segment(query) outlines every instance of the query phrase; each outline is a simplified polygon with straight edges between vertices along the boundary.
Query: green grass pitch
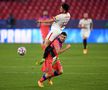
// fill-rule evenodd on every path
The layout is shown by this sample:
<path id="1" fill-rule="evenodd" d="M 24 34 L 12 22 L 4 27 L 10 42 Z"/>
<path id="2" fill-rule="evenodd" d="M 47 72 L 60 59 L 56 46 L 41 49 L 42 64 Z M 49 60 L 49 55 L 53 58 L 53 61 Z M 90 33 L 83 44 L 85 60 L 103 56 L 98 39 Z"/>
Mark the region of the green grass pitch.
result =
<path id="1" fill-rule="evenodd" d="M 60 58 L 64 69 L 64 73 L 60 76 L 53 79 L 54 84 L 53 86 L 49 86 L 47 83 L 47 81 L 44 83 L 45 87 L 43 88 L 39 88 L 37 84 L 37 80 L 41 77 L 42 74 L 40 70 L 41 66 L 35 66 L 35 64 L 36 60 L 41 59 L 42 52 L 41 48 L 39 44 L 0 44 L 0 90 L 108 90 L 108 44 L 90 44 L 88 45 L 89 51 L 88 49 L 89 53 L 87 55 L 83 55 L 82 50 L 82 44 L 72 44 L 72 45 L 71 49 L 64 53 L 60 55 Z M 17 53 L 17 48 L 21 46 L 25 46 L 27 49 L 27 54 L 24 56 L 19 56 Z"/>

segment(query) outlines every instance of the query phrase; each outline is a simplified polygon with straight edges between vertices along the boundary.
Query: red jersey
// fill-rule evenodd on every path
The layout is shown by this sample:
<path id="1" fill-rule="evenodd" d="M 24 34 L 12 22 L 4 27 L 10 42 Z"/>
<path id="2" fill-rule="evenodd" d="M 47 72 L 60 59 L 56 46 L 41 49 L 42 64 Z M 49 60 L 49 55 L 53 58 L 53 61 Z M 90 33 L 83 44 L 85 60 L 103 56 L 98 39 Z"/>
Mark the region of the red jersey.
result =
<path id="1" fill-rule="evenodd" d="M 54 49 L 55 54 L 57 54 L 56 49 L 60 50 L 62 47 L 62 43 L 59 38 L 57 38 L 52 42 L 51 47 L 55 48 Z"/>
<path id="2" fill-rule="evenodd" d="M 54 71 L 52 70 L 58 70 L 62 69 L 62 64 L 61 66 L 60 60 L 57 60 L 55 64 L 52 66 L 53 59 L 51 55 L 49 53 L 48 56 L 42 66 L 42 72 L 46 72 L 46 73 L 50 74 Z M 55 54 L 59 55 L 56 53 L 56 49 L 55 49 L 56 47 L 59 51 L 60 50 L 62 46 L 62 42 L 58 39 L 60 38 L 56 38 L 52 43 L 51 45 L 54 49 Z"/>
<path id="3" fill-rule="evenodd" d="M 42 35 L 43 41 L 45 39 L 49 31 L 50 27 L 49 23 L 41 23 L 40 26 L 40 30 Z M 50 18 L 48 16 L 44 16 L 39 19 L 41 20 L 46 20 Z"/>

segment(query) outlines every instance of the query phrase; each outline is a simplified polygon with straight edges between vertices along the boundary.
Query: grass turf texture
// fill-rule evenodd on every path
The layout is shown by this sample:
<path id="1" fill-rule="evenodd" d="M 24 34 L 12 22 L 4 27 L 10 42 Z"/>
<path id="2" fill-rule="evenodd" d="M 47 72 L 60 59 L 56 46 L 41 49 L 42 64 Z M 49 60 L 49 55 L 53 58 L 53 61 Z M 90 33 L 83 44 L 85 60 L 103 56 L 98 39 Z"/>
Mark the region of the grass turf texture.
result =
<path id="1" fill-rule="evenodd" d="M 47 81 L 44 83 L 45 87 L 43 88 L 39 88 L 37 84 L 37 80 L 41 77 L 42 74 L 40 70 L 41 66 L 35 66 L 35 64 L 36 60 L 41 59 L 42 52 L 41 48 L 39 44 L 0 44 L 0 90 L 43 90 L 86 90 L 108 90 L 108 44 L 89 44 L 89 52 L 87 55 L 83 55 L 82 50 L 82 44 L 72 44 L 72 45 L 71 49 L 64 53 L 60 55 L 60 58 L 64 69 L 64 73 L 60 76 L 53 79 L 54 84 L 53 86 L 49 86 L 47 83 Z M 17 53 L 17 48 L 21 46 L 25 46 L 27 49 L 27 54 L 24 56 L 19 56 Z"/>

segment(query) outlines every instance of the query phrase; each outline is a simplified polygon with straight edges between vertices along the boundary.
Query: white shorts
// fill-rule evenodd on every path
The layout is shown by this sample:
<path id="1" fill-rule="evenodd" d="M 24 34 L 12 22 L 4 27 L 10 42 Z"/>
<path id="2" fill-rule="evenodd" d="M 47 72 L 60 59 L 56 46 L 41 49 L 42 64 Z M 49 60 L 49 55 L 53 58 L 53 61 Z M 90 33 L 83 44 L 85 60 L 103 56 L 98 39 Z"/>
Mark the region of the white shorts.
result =
<path id="1" fill-rule="evenodd" d="M 46 37 L 46 39 L 50 40 L 52 42 L 56 37 L 60 35 L 62 31 L 59 29 L 54 29 L 50 31 Z"/>
<path id="2" fill-rule="evenodd" d="M 81 30 L 81 34 L 82 38 L 88 38 L 90 36 L 90 32 L 92 31 L 88 30 Z"/>

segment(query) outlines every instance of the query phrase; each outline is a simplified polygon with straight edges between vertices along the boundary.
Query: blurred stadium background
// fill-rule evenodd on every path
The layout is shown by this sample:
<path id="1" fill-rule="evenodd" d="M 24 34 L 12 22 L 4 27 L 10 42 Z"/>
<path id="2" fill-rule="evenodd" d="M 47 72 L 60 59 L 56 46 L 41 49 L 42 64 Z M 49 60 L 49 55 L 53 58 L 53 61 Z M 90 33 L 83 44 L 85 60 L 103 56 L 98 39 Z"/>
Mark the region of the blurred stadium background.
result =
<path id="1" fill-rule="evenodd" d="M 70 5 L 71 20 L 70 21 L 67 26 L 68 27 L 64 30 L 68 33 L 69 33 L 68 38 L 66 42 L 69 43 L 77 43 L 82 42 L 80 34 L 80 30 L 78 29 L 78 25 L 79 19 L 81 19 L 84 12 L 88 12 L 90 16 L 93 20 L 94 26 L 93 32 L 92 32 L 90 37 L 88 41 L 91 42 L 103 43 L 107 43 L 108 41 L 108 2 L 107 0 L 95 0 L 97 1 L 91 0 L 84 0 L 86 1 L 80 0 L 0 0 L 0 42 L 3 43 L 15 43 L 13 42 L 20 43 L 40 43 L 42 40 L 40 33 L 39 28 L 37 25 L 36 21 L 42 14 L 44 10 L 46 10 L 50 13 L 49 14 L 51 17 L 56 15 L 57 14 L 58 14 L 59 7 L 64 1 Z M 8 24 L 8 23 L 10 15 L 13 15 L 15 19 L 15 23 L 11 29 Z"/>
<path id="2" fill-rule="evenodd" d="M 54 16 L 58 13 L 58 9 L 60 5 L 64 2 L 68 3 L 71 7 L 70 6 L 71 19 L 67 26 L 65 30 L 63 30 L 67 32 L 68 36 L 66 43 L 72 43 L 72 48 L 68 51 L 62 55 L 60 57 L 62 64 L 64 68 L 64 72 L 62 76 L 55 78 L 54 79 L 54 85 L 50 86 L 45 83 L 45 88 L 42 89 L 47 90 L 100 90 L 108 90 L 108 0 L 0 0 L 0 90 L 40 90 L 40 89 L 37 84 L 37 81 L 41 76 L 40 66 L 35 66 L 35 61 L 41 59 L 42 52 L 40 44 L 36 44 L 42 42 L 42 39 L 39 28 L 36 21 L 42 14 L 44 10 L 48 10 L 50 17 Z M 94 27 L 88 40 L 89 44 L 89 51 L 87 55 L 83 55 L 82 50 L 82 44 L 78 44 L 82 42 L 82 40 L 80 34 L 80 29 L 77 28 L 79 20 L 84 12 L 88 12 L 91 18 L 93 19 Z M 27 51 L 26 56 L 22 57 L 17 54 L 17 48 L 19 47 L 22 46 L 26 47 Z M 12 14 L 14 17 L 13 23 L 11 27 L 9 24 L 9 18 Z"/>

